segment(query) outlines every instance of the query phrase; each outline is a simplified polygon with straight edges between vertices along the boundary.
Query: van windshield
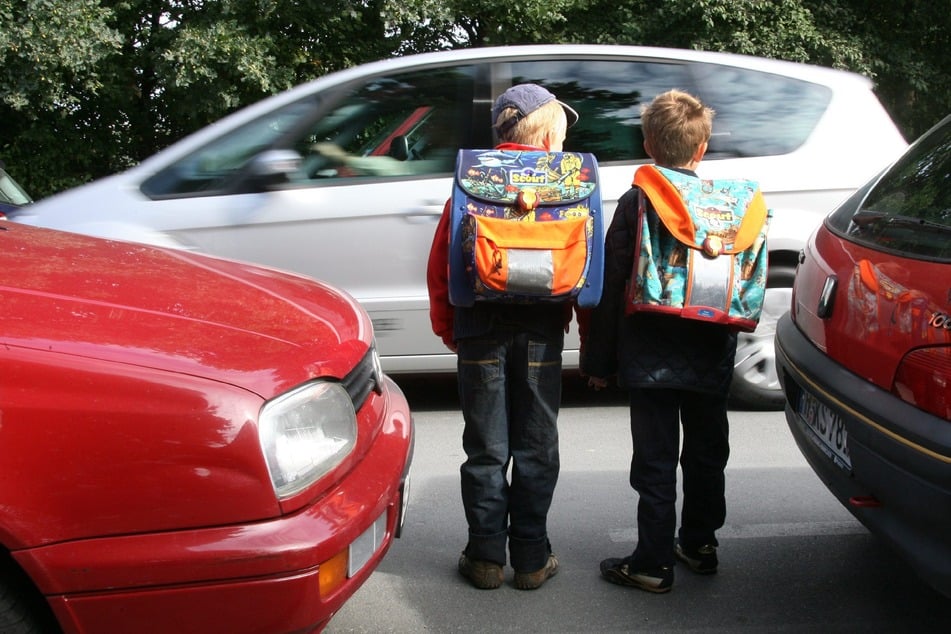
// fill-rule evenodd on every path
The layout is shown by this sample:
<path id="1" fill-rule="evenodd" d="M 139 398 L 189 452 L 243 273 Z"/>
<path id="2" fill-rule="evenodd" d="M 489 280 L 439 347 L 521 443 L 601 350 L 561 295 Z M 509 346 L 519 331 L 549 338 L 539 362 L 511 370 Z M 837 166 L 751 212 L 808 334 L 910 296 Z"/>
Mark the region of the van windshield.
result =
<path id="1" fill-rule="evenodd" d="M 31 197 L 20 186 L 6 171 L 0 168 L 0 202 L 16 205 L 25 205 L 33 202 Z"/>

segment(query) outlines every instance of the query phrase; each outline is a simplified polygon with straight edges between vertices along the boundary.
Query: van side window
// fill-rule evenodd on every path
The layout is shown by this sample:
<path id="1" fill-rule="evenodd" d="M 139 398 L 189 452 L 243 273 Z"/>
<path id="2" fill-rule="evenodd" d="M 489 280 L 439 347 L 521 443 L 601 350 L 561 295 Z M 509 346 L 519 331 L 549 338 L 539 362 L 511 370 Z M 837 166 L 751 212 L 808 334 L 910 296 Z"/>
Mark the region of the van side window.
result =
<path id="1" fill-rule="evenodd" d="M 705 159 L 782 155 L 794 151 L 805 142 L 828 107 L 832 94 L 829 88 L 808 82 L 773 74 L 712 64 L 696 64 L 693 69 L 699 86 L 697 96 L 716 111 L 713 133 Z"/>
<path id="2" fill-rule="evenodd" d="M 457 150 L 466 142 L 469 135 L 474 74 L 471 67 L 451 67 L 439 70 L 373 78 L 347 91 L 294 145 L 304 159 L 300 177 L 305 180 L 424 175 L 452 172 Z"/>
<path id="3" fill-rule="evenodd" d="M 674 87 L 690 91 L 692 84 L 687 66 L 680 63 L 580 59 L 571 60 L 515 62 L 511 64 L 512 84 L 528 82 L 541 84 L 579 112 L 579 122 L 570 130 L 565 143 L 565 150 L 592 152 L 600 163 L 615 161 L 649 160 L 643 148 L 643 139 L 640 129 L 640 116 L 641 106 L 648 103 L 658 94 Z"/>
<path id="4" fill-rule="evenodd" d="M 269 113 L 219 137 L 197 150 L 173 162 L 143 182 L 140 189 L 145 195 L 153 199 L 180 197 L 188 195 L 217 195 L 228 193 L 240 171 L 254 156 L 273 147 L 293 129 L 314 112 L 316 105 L 314 97 L 310 96 Z"/>
<path id="5" fill-rule="evenodd" d="M 659 93 L 675 88 L 693 93 L 716 111 L 713 134 L 706 159 L 777 155 L 792 152 L 805 142 L 829 104 L 832 92 L 827 87 L 778 75 L 714 64 L 655 61 L 605 61 L 580 59 L 565 61 L 538 61 L 511 63 L 512 83 L 532 82 L 541 84 L 580 112 L 581 118 L 566 139 L 566 149 L 593 152 L 601 163 L 612 161 L 647 161 L 640 125 L 640 109 Z"/>
<path id="6" fill-rule="evenodd" d="M 269 113 L 214 140 L 147 179 L 141 187 L 144 194 L 154 199 L 196 195 L 218 195 L 247 191 L 242 188 L 243 170 L 251 159 L 266 150 L 293 149 L 302 157 L 301 166 L 288 186 L 314 185 L 338 179 L 424 175 L 452 172 L 456 151 L 469 140 L 474 77 L 474 66 L 460 66 L 435 70 L 369 78 L 357 85 L 312 95 Z"/>

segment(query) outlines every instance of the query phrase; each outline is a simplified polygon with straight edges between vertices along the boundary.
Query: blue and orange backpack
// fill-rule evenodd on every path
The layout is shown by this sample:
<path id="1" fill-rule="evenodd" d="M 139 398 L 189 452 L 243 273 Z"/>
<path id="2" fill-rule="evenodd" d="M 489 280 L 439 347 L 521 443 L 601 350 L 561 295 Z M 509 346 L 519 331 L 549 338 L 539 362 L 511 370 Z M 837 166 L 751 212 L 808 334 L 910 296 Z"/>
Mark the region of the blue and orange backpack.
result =
<path id="1" fill-rule="evenodd" d="M 513 303 L 574 301 L 582 307 L 595 306 L 600 299 L 603 273 L 603 216 L 596 158 L 591 153 L 499 150 L 460 150 L 457 157 L 450 216 L 449 299 L 454 306 L 472 306 L 477 300 Z"/>

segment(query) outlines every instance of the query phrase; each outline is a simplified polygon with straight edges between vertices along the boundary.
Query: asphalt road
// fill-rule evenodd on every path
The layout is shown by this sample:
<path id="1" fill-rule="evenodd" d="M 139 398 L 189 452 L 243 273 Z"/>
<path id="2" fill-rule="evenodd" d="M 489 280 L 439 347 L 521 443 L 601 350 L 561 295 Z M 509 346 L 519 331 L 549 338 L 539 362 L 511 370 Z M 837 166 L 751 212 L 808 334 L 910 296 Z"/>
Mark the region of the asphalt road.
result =
<path id="1" fill-rule="evenodd" d="M 636 496 L 626 481 L 631 449 L 626 406 L 621 392 L 590 394 L 576 377 L 568 379 L 560 423 L 562 471 L 549 519 L 550 539 L 562 565 L 559 574 L 536 591 L 517 591 L 511 584 L 511 568 L 501 589 L 486 591 L 473 588 L 456 571 L 457 558 L 465 543 L 466 527 L 459 495 L 458 468 L 463 458 L 461 443 L 462 422 L 451 379 L 399 380 L 414 410 L 417 432 L 411 499 L 403 537 L 395 542 L 380 567 L 332 620 L 326 632 L 951 632 L 951 602 L 920 581 L 909 567 L 843 509 L 818 480 L 799 453 L 780 412 L 731 412 L 731 457 L 727 473 L 728 517 L 720 534 L 719 574 L 701 577 L 678 565 L 673 591 L 662 596 L 613 585 L 600 578 L 597 565 L 604 557 L 629 555 L 636 537 L 634 518 Z"/>

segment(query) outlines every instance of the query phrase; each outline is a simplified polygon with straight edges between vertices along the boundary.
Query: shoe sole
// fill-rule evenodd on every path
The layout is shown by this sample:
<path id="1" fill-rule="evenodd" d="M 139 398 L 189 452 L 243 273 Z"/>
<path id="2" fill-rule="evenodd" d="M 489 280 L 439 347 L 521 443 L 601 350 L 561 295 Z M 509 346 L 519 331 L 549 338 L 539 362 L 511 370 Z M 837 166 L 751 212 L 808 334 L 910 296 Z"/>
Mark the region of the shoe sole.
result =
<path id="1" fill-rule="evenodd" d="M 717 573 L 717 566 L 710 568 L 702 568 L 699 561 L 690 558 L 686 554 L 679 545 L 675 549 L 675 557 L 682 562 L 691 570 L 696 574 L 705 575 L 711 575 Z"/>
<path id="2" fill-rule="evenodd" d="M 490 579 L 480 579 L 469 575 L 464 572 L 462 574 L 475 588 L 483 590 L 490 590 L 499 588 L 502 584 L 502 580 Z"/>
<path id="3" fill-rule="evenodd" d="M 636 588 L 657 594 L 667 593 L 671 591 L 672 586 L 661 587 L 644 582 L 635 577 L 626 575 L 615 569 L 609 569 L 602 572 L 602 576 L 608 581 L 617 585 Z"/>

